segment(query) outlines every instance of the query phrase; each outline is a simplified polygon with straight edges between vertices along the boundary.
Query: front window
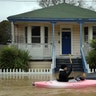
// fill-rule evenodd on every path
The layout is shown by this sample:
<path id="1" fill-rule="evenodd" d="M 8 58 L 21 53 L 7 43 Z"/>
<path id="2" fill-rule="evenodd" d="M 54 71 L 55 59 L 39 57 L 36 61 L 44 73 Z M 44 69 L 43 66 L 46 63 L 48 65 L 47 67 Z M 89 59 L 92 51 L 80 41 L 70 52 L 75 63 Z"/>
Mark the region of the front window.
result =
<path id="1" fill-rule="evenodd" d="M 40 33 L 40 26 L 32 26 L 32 32 L 31 30 L 32 34 L 32 38 L 31 41 L 33 43 L 40 43 L 41 42 Z"/>

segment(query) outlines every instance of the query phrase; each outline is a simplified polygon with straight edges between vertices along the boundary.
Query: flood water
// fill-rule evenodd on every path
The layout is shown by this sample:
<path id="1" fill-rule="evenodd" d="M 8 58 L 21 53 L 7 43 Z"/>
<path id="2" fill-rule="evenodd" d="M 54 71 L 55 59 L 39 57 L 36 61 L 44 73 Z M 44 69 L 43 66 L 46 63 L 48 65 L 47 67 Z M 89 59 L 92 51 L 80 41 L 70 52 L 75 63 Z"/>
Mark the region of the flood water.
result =
<path id="1" fill-rule="evenodd" d="M 24 76 L 20 75 L 12 75 L 14 76 L 10 75 L 12 76 L 4 75 L 0 75 L 0 96 L 96 96 L 96 87 L 85 88 L 81 89 L 53 89 L 41 88 L 37 88 L 33 86 L 32 87 L 32 82 L 37 81 L 48 80 L 52 79 L 50 80 L 57 78 L 57 77 L 56 73 L 55 75 L 22 75 Z"/>

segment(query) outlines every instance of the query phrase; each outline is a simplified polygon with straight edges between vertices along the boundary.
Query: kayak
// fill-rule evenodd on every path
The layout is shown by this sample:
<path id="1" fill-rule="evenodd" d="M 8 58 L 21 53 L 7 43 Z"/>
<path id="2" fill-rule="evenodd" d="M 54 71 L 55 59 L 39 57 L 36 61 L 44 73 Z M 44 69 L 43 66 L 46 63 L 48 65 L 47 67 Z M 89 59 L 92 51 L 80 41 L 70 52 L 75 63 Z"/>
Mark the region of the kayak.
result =
<path id="1" fill-rule="evenodd" d="M 87 80 L 79 81 L 65 82 L 60 82 L 56 80 L 52 80 L 50 81 L 40 81 L 32 83 L 33 86 L 43 88 L 73 88 L 71 89 L 76 88 L 80 88 L 89 87 L 96 86 L 96 80 Z"/>

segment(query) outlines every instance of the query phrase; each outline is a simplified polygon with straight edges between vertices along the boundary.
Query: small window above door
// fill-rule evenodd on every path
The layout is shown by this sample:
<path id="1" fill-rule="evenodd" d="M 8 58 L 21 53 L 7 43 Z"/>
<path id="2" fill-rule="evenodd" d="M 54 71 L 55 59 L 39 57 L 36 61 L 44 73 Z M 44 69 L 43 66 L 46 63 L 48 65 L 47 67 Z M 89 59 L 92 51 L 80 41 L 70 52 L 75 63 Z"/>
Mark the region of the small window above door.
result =
<path id="1" fill-rule="evenodd" d="M 62 31 L 67 31 L 65 32 L 70 31 L 71 31 L 71 28 L 62 28 Z"/>

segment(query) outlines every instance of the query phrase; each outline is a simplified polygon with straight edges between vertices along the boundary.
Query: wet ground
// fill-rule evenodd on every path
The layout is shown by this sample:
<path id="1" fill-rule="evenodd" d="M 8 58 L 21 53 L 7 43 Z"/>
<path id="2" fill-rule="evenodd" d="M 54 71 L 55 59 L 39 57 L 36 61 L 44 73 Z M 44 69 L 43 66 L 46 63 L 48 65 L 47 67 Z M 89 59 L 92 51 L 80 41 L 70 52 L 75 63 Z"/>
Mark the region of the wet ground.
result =
<path id="1" fill-rule="evenodd" d="M 12 76 L 13 75 L 9 76 L 7 75 L 3 75 L 1 76 L 0 77 L 0 96 L 96 96 L 96 87 L 85 88 L 81 89 L 51 89 L 41 88 L 37 88 L 33 86 L 32 87 L 32 82 L 37 81 L 48 80 L 52 79 L 51 80 L 58 77 L 56 76 L 58 75 L 22 75 L 24 76 L 20 75 Z M 75 74 L 77 73 L 73 74 L 73 75 L 77 75 Z"/>

